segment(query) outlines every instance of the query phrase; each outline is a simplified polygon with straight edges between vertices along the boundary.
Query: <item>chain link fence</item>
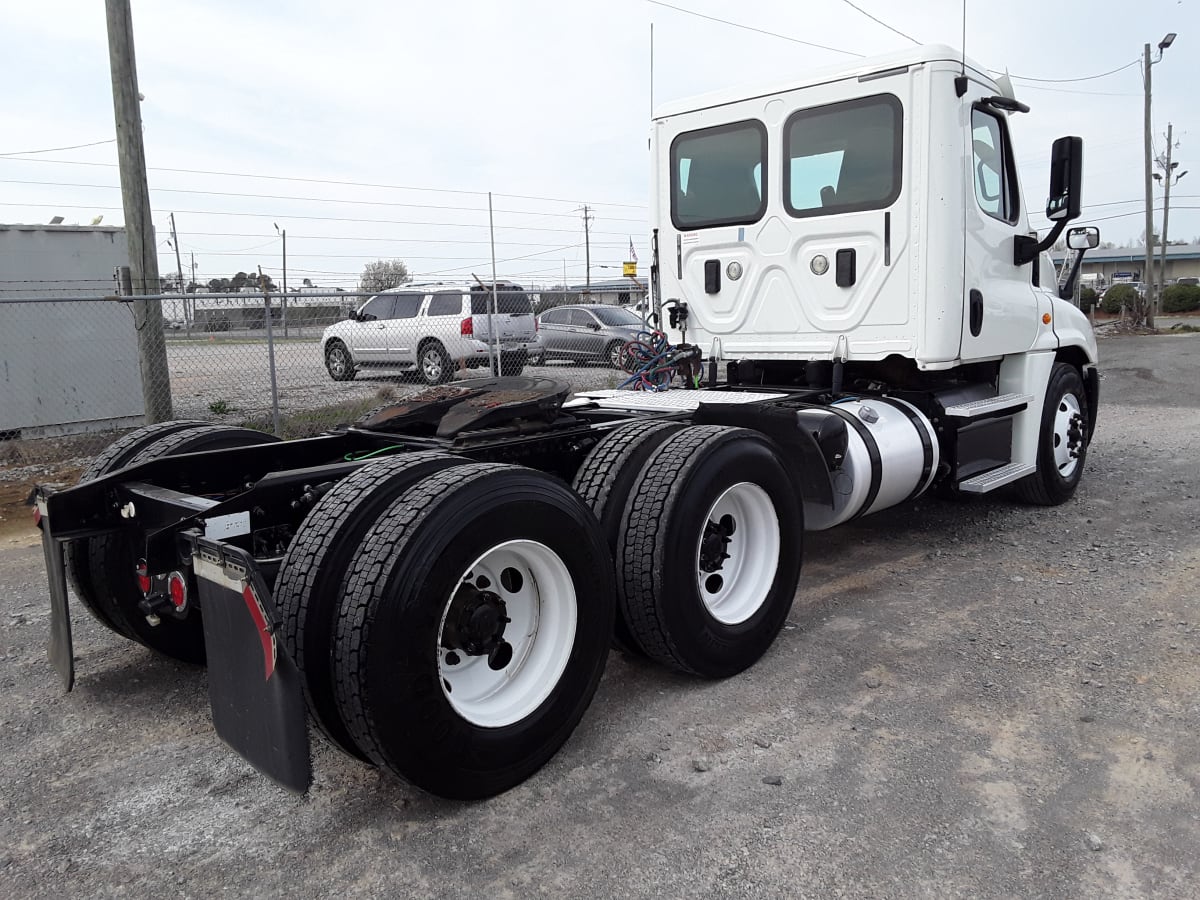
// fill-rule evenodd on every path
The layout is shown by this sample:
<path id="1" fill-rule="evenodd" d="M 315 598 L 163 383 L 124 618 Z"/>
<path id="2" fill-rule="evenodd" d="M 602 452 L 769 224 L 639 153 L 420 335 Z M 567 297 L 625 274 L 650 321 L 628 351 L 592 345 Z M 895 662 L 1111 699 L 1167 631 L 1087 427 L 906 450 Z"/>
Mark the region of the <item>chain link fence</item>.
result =
<path id="1" fill-rule="evenodd" d="M 51 464 L 76 469 L 124 430 L 141 425 L 169 406 L 170 416 L 254 427 L 289 437 L 307 436 L 357 419 L 369 409 L 443 382 L 521 373 L 555 377 L 579 389 L 617 388 L 626 377 L 613 366 L 612 349 L 645 327 L 645 295 L 633 292 L 525 291 L 513 285 L 408 285 L 375 295 L 306 289 L 286 294 L 200 294 L 149 298 L 89 296 L 44 298 L 36 295 L 0 297 L 0 480 L 44 480 Z M 143 390 L 145 384 L 160 385 L 167 397 Z M 158 378 L 153 367 L 166 368 L 167 379 Z"/>

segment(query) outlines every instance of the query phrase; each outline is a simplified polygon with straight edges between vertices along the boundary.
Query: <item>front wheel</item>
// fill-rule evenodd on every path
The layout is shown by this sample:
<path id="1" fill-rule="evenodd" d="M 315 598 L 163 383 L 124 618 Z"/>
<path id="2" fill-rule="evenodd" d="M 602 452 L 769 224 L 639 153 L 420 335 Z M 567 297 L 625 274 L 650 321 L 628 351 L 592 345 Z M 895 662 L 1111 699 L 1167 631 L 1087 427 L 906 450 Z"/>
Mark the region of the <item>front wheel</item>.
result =
<path id="1" fill-rule="evenodd" d="M 346 346 L 342 342 L 334 340 L 330 343 L 326 351 L 325 361 L 327 370 L 334 381 L 349 381 L 355 377 L 356 371 L 351 354 Z"/>
<path id="2" fill-rule="evenodd" d="M 354 741 L 372 760 L 430 793 L 454 799 L 482 799 L 514 787 L 542 766 L 570 736 L 592 698 L 605 664 L 614 611 L 611 558 L 594 517 L 567 486 L 543 473 L 508 465 L 470 464 L 432 475 L 399 496 L 367 532 L 343 583 L 333 659 L 339 709 Z"/>
<path id="3" fill-rule="evenodd" d="M 622 353 L 624 346 L 624 342 L 618 340 L 612 342 L 607 346 L 604 356 L 609 368 L 622 369 Z"/>
<path id="4" fill-rule="evenodd" d="M 1081 479 L 1086 459 L 1089 430 L 1087 401 L 1083 381 L 1078 370 L 1069 364 L 1059 362 L 1054 365 L 1048 382 L 1039 435 L 1036 472 L 1016 482 L 1018 495 L 1026 502 L 1038 505 L 1058 505 L 1071 498 Z"/>
<path id="5" fill-rule="evenodd" d="M 423 381 L 429 385 L 440 385 L 450 380 L 454 374 L 451 360 L 441 344 L 432 341 L 423 345 L 418 354 L 418 370 Z"/>

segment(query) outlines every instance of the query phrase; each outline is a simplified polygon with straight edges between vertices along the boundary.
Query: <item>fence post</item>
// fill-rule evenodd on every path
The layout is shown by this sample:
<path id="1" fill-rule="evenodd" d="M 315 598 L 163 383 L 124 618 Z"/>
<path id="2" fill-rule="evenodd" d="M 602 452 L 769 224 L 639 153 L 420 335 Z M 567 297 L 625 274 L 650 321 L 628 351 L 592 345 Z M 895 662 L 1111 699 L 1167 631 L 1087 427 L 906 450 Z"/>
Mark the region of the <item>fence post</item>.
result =
<path id="1" fill-rule="evenodd" d="M 265 323 L 267 337 L 272 407 L 272 415 L 274 434 L 281 437 L 281 430 L 276 373 L 276 364 L 273 337 L 270 297 L 266 280 L 262 277 L 261 265 L 258 269 L 263 294 Z"/>

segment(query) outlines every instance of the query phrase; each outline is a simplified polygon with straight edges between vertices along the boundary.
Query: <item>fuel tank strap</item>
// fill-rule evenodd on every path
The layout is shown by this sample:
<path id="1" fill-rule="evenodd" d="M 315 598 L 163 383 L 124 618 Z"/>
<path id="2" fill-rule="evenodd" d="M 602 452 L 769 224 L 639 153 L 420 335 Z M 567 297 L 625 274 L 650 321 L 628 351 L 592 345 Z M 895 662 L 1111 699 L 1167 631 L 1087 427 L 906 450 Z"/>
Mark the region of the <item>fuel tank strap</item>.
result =
<path id="1" fill-rule="evenodd" d="M 882 480 L 882 460 L 877 441 L 866 425 L 855 415 L 847 410 L 841 409 L 835 404 L 827 408 L 841 417 L 851 425 L 861 438 L 867 451 L 871 466 L 871 479 L 866 497 L 857 511 L 850 517 L 851 521 L 861 516 L 872 507 L 878 495 Z"/>

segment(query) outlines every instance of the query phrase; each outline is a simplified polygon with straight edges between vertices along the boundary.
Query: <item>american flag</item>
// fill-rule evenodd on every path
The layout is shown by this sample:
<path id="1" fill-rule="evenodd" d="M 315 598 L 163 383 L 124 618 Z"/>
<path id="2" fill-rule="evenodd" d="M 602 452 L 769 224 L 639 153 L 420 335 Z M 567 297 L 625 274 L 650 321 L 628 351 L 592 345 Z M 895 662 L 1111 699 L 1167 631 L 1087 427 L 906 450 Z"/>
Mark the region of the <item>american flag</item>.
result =
<path id="1" fill-rule="evenodd" d="M 635 250 L 633 242 L 630 236 L 629 243 L 629 260 L 633 262 L 637 262 L 638 258 Z"/>

